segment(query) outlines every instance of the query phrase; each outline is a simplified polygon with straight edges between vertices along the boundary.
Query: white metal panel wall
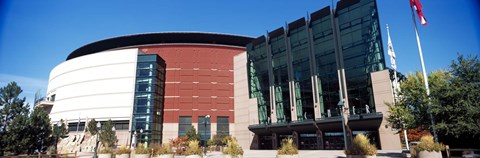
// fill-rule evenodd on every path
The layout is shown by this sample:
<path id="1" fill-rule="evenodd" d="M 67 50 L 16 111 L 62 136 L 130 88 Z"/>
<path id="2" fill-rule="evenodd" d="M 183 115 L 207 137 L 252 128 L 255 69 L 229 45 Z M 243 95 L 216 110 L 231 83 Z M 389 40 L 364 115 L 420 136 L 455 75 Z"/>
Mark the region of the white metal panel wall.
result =
<path id="1" fill-rule="evenodd" d="M 51 71 L 48 89 L 48 96 L 56 95 L 53 107 L 50 116 L 52 121 L 57 121 L 61 119 L 66 119 L 70 121 L 76 121 L 80 115 L 81 119 L 88 118 L 94 118 L 98 120 L 105 120 L 109 119 L 116 120 L 129 120 L 131 116 L 134 96 L 137 56 L 140 50 L 136 49 L 126 49 L 124 50 L 106 51 L 79 57 L 66 61 L 57 66 Z"/>

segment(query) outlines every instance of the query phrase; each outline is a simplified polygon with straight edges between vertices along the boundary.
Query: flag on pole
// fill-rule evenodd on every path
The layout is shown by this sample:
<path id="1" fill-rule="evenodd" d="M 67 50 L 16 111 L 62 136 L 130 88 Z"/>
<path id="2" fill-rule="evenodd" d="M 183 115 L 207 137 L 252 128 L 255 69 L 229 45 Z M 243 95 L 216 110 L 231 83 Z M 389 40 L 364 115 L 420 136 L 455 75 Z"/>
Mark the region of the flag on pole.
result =
<path id="1" fill-rule="evenodd" d="M 422 11 L 423 8 L 421 2 L 420 4 L 420 0 L 410 0 L 410 6 L 416 11 L 419 18 L 421 24 L 425 26 L 427 25 L 427 21 Z"/>
<path id="2" fill-rule="evenodd" d="M 397 68 L 395 60 L 396 58 L 395 53 L 393 48 L 393 44 L 392 44 L 389 32 L 389 28 L 387 23 L 387 28 L 388 44 L 388 55 L 390 56 L 390 60 L 391 66 L 395 71 Z"/>

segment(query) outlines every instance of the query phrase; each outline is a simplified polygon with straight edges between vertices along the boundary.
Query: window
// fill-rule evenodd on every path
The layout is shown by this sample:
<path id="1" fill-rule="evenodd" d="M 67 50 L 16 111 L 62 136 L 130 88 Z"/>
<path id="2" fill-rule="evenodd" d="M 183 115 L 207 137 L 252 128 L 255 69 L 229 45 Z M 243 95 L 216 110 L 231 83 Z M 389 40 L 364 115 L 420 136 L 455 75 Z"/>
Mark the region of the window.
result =
<path id="1" fill-rule="evenodd" d="M 217 135 L 229 135 L 229 117 L 227 116 L 218 116 L 217 119 Z"/>
<path id="2" fill-rule="evenodd" d="M 51 102 L 55 101 L 56 94 L 53 94 L 50 99 L 50 101 L 53 101 Z"/>
<path id="3" fill-rule="evenodd" d="M 71 131 L 75 131 L 76 133 L 77 129 L 77 124 L 78 126 L 78 131 L 80 131 L 80 132 L 84 130 L 85 128 L 85 122 L 80 122 L 79 126 L 78 123 L 79 122 L 74 122 L 76 123 L 69 123 L 68 126 L 68 131 L 73 132 Z"/>
<path id="4" fill-rule="evenodd" d="M 179 119 L 179 125 L 178 136 L 182 136 L 186 135 L 187 131 L 191 129 L 192 125 L 192 117 L 190 116 L 180 116 Z"/>

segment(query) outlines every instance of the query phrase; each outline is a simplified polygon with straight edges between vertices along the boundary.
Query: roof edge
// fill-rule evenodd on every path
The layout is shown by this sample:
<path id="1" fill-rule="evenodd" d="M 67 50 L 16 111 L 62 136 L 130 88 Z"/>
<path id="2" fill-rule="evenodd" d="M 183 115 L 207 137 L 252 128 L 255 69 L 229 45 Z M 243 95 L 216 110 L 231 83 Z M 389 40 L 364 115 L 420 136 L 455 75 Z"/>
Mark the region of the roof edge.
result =
<path id="1" fill-rule="evenodd" d="M 113 49 L 125 47 L 130 47 L 139 45 L 154 44 L 182 43 L 189 43 L 212 44 L 227 45 L 244 47 L 254 39 L 253 37 L 238 35 L 221 33 L 205 32 L 183 31 L 185 32 L 158 32 L 148 33 L 132 34 L 113 37 L 104 39 L 87 44 L 75 50 L 69 54 L 66 60 L 72 59 L 86 55 Z"/>

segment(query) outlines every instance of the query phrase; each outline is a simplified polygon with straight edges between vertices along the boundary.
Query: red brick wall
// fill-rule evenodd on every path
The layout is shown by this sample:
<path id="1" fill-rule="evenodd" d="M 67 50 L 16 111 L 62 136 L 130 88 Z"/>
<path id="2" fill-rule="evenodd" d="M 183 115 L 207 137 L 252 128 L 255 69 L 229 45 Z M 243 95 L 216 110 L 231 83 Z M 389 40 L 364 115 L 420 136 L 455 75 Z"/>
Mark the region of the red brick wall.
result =
<path id="1" fill-rule="evenodd" d="M 140 50 L 148 54 L 157 54 L 165 60 L 167 69 L 166 73 L 165 102 L 164 123 L 178 123 L 179 116 L 192 116 L 192 123 L 198 123 L 198 116 L 211 115 L 211 123 L 216 123 L 217 116 L 229 116 L 230 123 L 234 123 L 233 78 L 233 57 L 238 54 L 246 50 L 243 48 L 239 48 L 215 45 L 188 45 L 172 44 L 170 45 L 161 45 L 140 47 Z"/>

